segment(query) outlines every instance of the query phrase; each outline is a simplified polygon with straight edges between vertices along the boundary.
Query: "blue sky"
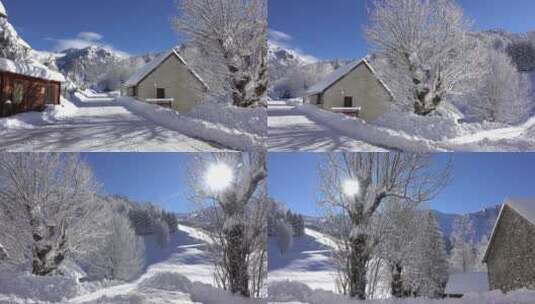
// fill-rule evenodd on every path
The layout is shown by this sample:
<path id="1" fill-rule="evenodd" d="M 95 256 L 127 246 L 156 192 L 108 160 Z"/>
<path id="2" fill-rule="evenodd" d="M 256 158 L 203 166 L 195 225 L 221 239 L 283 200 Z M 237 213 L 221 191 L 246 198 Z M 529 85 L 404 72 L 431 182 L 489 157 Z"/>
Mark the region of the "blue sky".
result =
<path id="1" fill-rule="evenodd" d="M 139 202 L 151 202 L 169 210 L 177 212 L 186 212 L 194 210 L 195 206 L 188 201 L 189 188 L 187 182 L 187 166 L 191 154 L 185 153 L 87 153 L 82 156 L 93 169 L 96 178 L 103 186 L 105 193 L 122 195 Z"/>
<path id="2" fill-rule="evenodd" d="M 86 45 L 97 44 L 104 45 L 131 54 L 139 54 L 168 49 L 177 44 L 177 34 L 172 27 L 173 20 L 177 13 L 175 1 L 169 0 L 96 0 L 84 1 L 62 0 L 1 0 L 8 12 L 10 21 L 16 28 L 21 36 L 36 49 L 43 50 L 57 50 L 71 46 L 77 47 Z"/>
<path id="3" fill-rule="evenodd" d="M 362 57 L 368 53 L 368 47 L 363 34 L 363 28 L 368 22 L 367 9 L 371 0 L 269 0 L 269 25 L 271 30 L 281 32 L 287 35 L 271 35 L 279 43 L 298 50 L 302 53 L 321 59 L 352 59 Z M 513 32 L 524 32 L 535 29 L 535 0 L 457 0 L 459 4 L 464 8 L 466 15 L 475 22 L 475 29 L 479 30 L 499 28 L 503 28 Z"/>
<path id="4" fill-rule="evenodd" d="M 535 154 L 509 153 L 475 153 L 471 154 L 456 153 L 452 154 L 438 154 L 435 161 L 439 164 L 443 164 L 449 156 L 453 161 L 452 181 L 431 204 L 432 208 L 448 213 L 464 213 L 477 211 L 485 207 L 492 206 L 502 203 L 506 198 L 530 198 L 535 197 L 535 188 L 533 184 L 533 168 L 535 168 Z M 268 185 L 270 194 L 276 199 L 287 204 L 290 208 L 309 215 L 319 215 L 317 204 L 319 178 L 318 173 L 318 164 L 325 156 L 321 154 L 305 153 L 278 153 L 269 155 L 269 181 Z"/>

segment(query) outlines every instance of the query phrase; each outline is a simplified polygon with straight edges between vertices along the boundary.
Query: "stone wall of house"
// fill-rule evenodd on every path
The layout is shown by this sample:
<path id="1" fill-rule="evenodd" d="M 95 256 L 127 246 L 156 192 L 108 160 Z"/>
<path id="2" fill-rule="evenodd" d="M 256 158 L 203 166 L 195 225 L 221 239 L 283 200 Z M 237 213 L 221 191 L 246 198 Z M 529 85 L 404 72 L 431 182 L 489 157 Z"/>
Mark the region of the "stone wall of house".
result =
<path id="1" fill-rule="evenodd" d="M 498 227 L 491 246 L 487 261 L 489 273 L 489 283 L 492 290 L 499 289 L 505 292 L 523 288 L 535 289 L 535 226 L 510 207 L 506 206 L 503 211 L 502 218 Z"/>

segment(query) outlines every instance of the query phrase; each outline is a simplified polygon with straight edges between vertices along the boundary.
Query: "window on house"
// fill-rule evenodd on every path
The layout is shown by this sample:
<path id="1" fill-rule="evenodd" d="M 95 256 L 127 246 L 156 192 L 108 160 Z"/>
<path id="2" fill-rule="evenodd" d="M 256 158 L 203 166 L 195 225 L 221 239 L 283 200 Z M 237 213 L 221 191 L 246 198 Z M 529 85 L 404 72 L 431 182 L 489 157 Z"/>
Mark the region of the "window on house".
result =
<path id="1" fill-rule="evenodd" d="M 157 99 L 163 99 L 167 98 L 164 96 L 166 96 L 165 92 L 165 88 L 157 88 Z"/>
<path id="2" fill-rule="evenodd" d="M 15 82 L 14 84 L 13 91 L 13 95 L 12 100 L 15 105 L 18 105 L 22 103 L 24 99 L 24 87 L 23 83 L 19 82 Z"/>
<path id="3" fill-rule="evenodd" d="M 46 104 L 54 104 L 56 103 L 55 96 L 55 91 L 56 87 L 54 85 L 50 84 L 45 87 L 45 100 Z"/>
<path id="4" fill-rule="evenodd" d="M 353 97 L 349 96 L 346 96 L 344 99 L 344 107 L 348 108 L 352 108 L 353 106 Z"/>

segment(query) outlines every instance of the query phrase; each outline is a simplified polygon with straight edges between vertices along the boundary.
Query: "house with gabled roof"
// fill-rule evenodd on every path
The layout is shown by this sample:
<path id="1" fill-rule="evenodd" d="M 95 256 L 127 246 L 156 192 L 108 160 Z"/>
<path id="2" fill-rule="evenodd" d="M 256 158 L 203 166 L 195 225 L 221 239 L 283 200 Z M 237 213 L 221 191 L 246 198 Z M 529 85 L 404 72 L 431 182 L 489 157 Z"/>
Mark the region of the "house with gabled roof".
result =
<path id="1" fill-rule="evenodd" d="M 372 66 L 367 58 L 353 62 L 336 70 L 321 81 L 308 89 L 304 98 L 306 102 L 316 105 L 324 109 L 347 114 L 352 114 L 365 120 L 370 121 L 380 116 L 386 112 L 393 100 L 393 94 L 386 84 L 381 79 Z"/>
<path id="2" fill-rule="evenodd" d="M 535 289 L 535 199 L 530 200 L 510 200 L 503 204 L 493 231 L 483 261 L 487 264 L 489 280 L 491 290 L 499 289 L 505 292 L 524 288 Z"/>
<path id="3" fill-rule="evenodd" d="M 124 83 L 124 91 L 127 96 L 131 96 L 141 101 L 160 105 L 172 108 L 180 112 L 185 112 L 189 111 L 197 104 L 201 102 L 208 89 L 208 87 L 201 77 L 190 67 L 179 53 L 175 49 L 171 49 L 145 65 L 139 70 L 129 79 Z"/>

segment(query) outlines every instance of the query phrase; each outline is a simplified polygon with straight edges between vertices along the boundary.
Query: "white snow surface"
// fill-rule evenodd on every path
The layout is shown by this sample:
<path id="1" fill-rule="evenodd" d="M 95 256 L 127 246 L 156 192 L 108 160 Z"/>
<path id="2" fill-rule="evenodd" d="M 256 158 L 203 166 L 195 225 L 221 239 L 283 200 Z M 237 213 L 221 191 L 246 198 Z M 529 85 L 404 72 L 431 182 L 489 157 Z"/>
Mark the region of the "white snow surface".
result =
<path id="1" fill-rule="evenodd" d="M 351 151 L 369 152 L 376 151 L 386 151 L 386 150 L 353 137 L 348 134 L 315 119 L 302 110 L 305 108 L 295 101 L 291 102 L 279 101 L 269 101 L 268 106 L 268 148 L 270 152 L 294 152 L 301 151 L 318 152 Z"/>
<path id="2" fill-rule="evenodd" d="M 143 102 L 130 97 L 119 97 L 118 102 L 130 111 L 149 120 L 162 125 L 170 129 L 192 137 L 199 138 L 209 142 L 217 143 L 230 149 L 242 151 L 261 151 L 265 149 L 265 137 L 249 133 L 240 128 L 240 129 L 230 127 L 222 124 L 216 120 L 216 122 L 189 117 L 174 110 Z M 217 114 L 206 114 L 205 118 L 215 117 Z M 211 111 L 218 110 L 215 106 Z M 225 109 L 219 108 L 221 111 Z"/>
<path id="3" fill-rule="evenodd" d="M 440 299 L 416 298 L 372 300 L 360 301 L 352 299 L 323 290 L 314 290 L 301 283 L 285 281 L 287 282 L 280 282 L 270 285 L 268 292 L 269 296 L 268 302 L 273 304 L 277 303 L 296 304 L 328 304 L 332 303 L 341 304 L 433 304 L 531 304 L 535 302 L 535 291 L 531 290 L 521 290 L 515 291 L 505 294 L 499 291 L 492 291 L 484 293 L 468 293 L 463 298 L 457 299 L 452 298 Z"/>
<path id="4" fill-rule="evenodd" d="M 276 237 L 270 237 L 268 243 L 268 281 L 270 285 L 274 283 L 289 281 L 301 283 L 313 289 L 320 289 L 335 292 L 336 290 L 335 282 L 336 276 L 336 270 L 335 266 L 330 258 L 331 251 L 335 245 L 334 241 L 326 235 L 317 231 L 306 228 L 305 235 L 301 238 L 294 238 L 293 243 L 287 253 L 281 254 Z"/>
<path id="5" fill-rule="evenodd" d="M 493 124 L 459 123 L 454 116 L 448 117 L 435 116 L 431 117 L 418 117 L 407 113 L 397 112 L 387 113 L 376 121 L 369 123 L 361 119 L 349 117 L 345 115 L 321 109 L 314 105 L 291 103 L 283 101 L 271 101 L 268 110 L 268 129 L 269 135 L 268 144 L 270 151 L 282 152 L 301 151 L 334 151 L 338 150 L 360 152 L 395 150 L 410 152 L 435 152 L 458 151 L 469 152 L 473 151 L 484 152 L 520 152 L 535 151 L 535 117 L 531 118 L 524 123 L 516 126 Z"/>
<path id="6" fill-rule="evenodd" d="M 451 295 L 463 295 L 469 293 L 482 293 L 490 291 L 488 273 L 484 272 L 470 272 L 468 273 L 461 273 L 451 274 L 445 289 L 445 293 Z"/>
<path id="7" fill-rule="evenodd" d="M 25 113 L 6 118 L 0 119 L 0 150 L 4 151 L 63 152 L 100 152 L 105 151 L 116 152 L 190 152 L 222 150 L 220 148 L 201 140 L 193 138 L 166 127 L 164 122 L 148 119 L 141 115 L 132 111 L 113 96 L 107 94 L 94 96 L 90 92 L 85 93 L 77 92 L 72 103 L 62 99 L 62 106 L 54 107 L 41 113 L 35 112 Z"/>
<path id="8" fill-rule="evenodd" d="M 178 52 L 173 48 L 151 61 L 145 65 L 133 75 L 125 82 L 125 86 L 129 87 L 138 85 L 144 78 L 150 74 L 161 64 L 168 58 L 171 56 L 175 56 L 189 69 L 196 79 L 197 79 L 206 87 L 207 87 L 206 83 L 202 79 L 186 62 Z"/>
<path id="9" fill-rule="evenodd" d="M 511 199 L 513 200 L 509 200 L 506 204 L 508 205 L 529 221 L 534 224 L 535 224 L 535 200 L 523 199 Z"/>
<path id="10" fill-rule="evenodd" d="M 0 0 L 0 15 L 7 16 L 7 12 L 2 2 Z"/>
<path id="11" fill-rule="evenodd" d="M 60 73 L 56 71 L 51 70 L 45 66 L 35 61 L 27 62 L 15 62 L 11 60 L 4 58 L 0 58 L 0 71 L 10 72 L 12 73 L 19 74 L 31 77 L 43 79 L 52 81 L 65 82 L 66 80 L 64 76 Z"/>

